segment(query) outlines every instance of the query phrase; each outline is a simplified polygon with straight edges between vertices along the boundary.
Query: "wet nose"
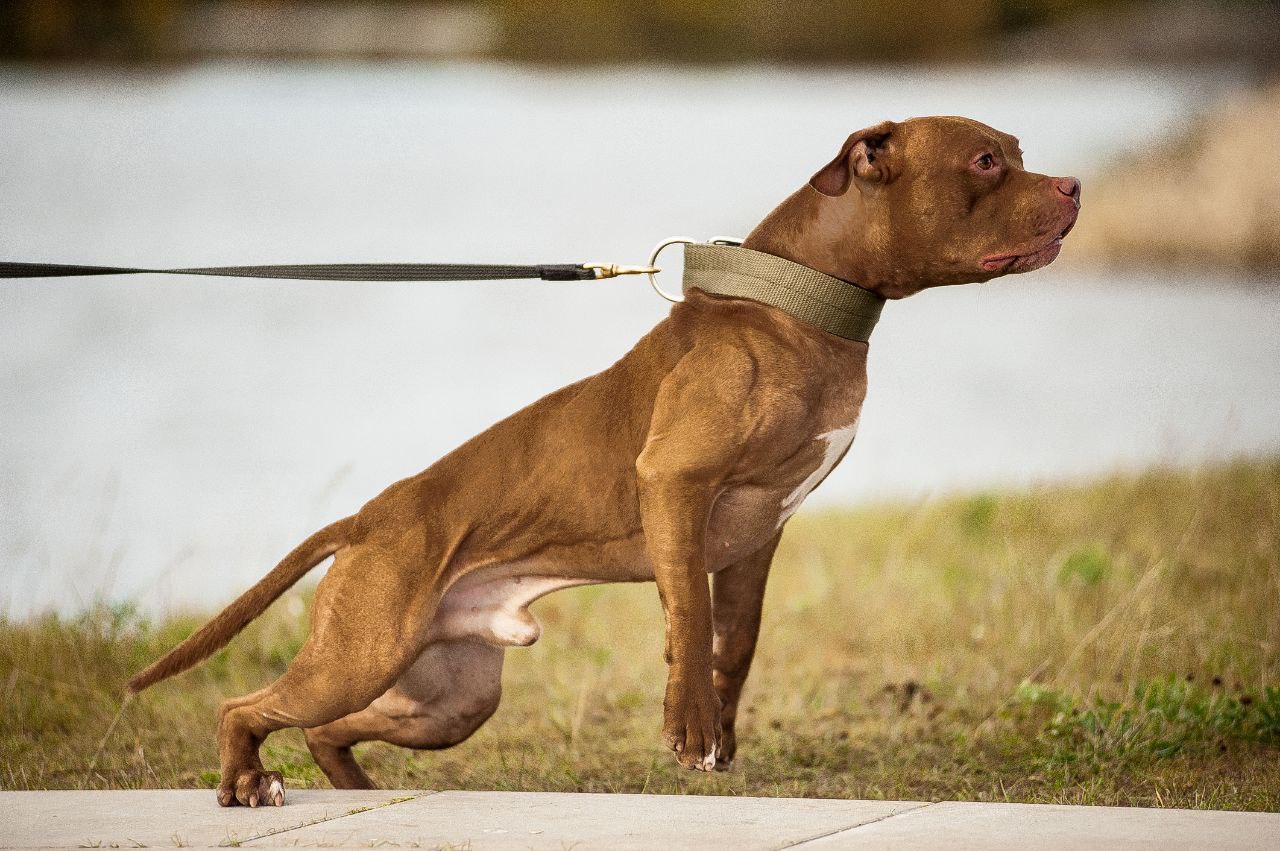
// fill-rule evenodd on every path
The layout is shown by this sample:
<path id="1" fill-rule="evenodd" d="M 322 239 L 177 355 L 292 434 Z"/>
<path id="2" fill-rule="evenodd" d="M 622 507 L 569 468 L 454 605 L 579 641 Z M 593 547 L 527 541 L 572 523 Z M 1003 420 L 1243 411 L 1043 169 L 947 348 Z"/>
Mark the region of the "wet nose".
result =
<path id="1" fill-rule="evenodd" d="M 1080 196 L 1081 192 L 1080 181 L 1073 177 L 1061 177 L 1053 179 L 1053 184 L 1057 192 L 1073 201 L 1078 208 L 1080 202 Z"/>

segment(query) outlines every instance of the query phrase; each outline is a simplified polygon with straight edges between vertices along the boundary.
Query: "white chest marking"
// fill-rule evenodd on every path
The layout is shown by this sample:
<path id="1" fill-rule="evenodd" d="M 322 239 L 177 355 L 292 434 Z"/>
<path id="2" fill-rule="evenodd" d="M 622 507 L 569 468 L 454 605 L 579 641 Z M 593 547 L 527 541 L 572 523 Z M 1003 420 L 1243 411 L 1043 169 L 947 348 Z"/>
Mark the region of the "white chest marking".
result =
<path id="1" fill-rule="evenodd" d="M 824 456 L 818 467 L 807 476 L 781 503 L 782 510 L 778 522 L 778 528 L 796 511 L 807 496 L 828 474 L 851 445 L 857 430 L 858 420 L 856 419 L 849 426 L 837 429 L 818 435 L 817 440 L 825 441 Z"/>

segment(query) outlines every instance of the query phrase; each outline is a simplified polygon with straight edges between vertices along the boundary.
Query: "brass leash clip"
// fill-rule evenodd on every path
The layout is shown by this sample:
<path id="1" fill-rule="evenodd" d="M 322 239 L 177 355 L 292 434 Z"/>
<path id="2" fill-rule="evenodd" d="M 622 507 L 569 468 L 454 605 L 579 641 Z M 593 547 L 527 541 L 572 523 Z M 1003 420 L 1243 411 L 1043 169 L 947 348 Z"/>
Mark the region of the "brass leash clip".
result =
<path id="1" fill-rule="evenodd" d="M 658 268 L 653 266 L 632 266 L 615 264 L 595 263 L 587 263 L 582 265 L 583 269 L 594 270 L 596 279 L 605 279 L 625 275 L 652 274 L 662 271 Z"/>
<path id="2" fill-rule="evenodd" d="M 647 274 L 652 287 L 662 298 L 674 303 L 683 302 L 683 295 L 670 293 L 662 289 L 655 276 L 662 270 L 655 265 L 659 254 L 666 247 L 677 244 L 695 244 L 700 241 L 687 237 L 672 237 L 661 242 L 653 249 L 647 266 L 626 266 L 615 264 L 593 263 L 582 264 L 582 269 L 594 271 L 596 280 L 616 277 L 622 275 Z M 736 246 L 742 243 L 741 239 L 729 237 L 712 237 L 710 244 Z"/>

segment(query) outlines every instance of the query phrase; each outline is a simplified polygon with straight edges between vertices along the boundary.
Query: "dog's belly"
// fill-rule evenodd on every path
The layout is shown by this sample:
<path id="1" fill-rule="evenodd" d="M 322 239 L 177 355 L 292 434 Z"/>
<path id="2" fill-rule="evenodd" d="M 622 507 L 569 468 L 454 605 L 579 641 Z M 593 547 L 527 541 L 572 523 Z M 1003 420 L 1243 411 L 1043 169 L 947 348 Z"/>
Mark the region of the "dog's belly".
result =
<path id="1" fill-rule="evenodd" d="M 467 638 L 474 638 L 496 646 L 529 646 L 540 637 L 541 626 L 528 610 L 528 606 L 537 599 L 547 594 L 564 588 L 597 583 L 602 580 L 545 575 L 524 575 L 518 566 L 502 565 L 477 570 L 464 576 L 451 586 L 439 603 L 428 634 L 428 642 L 451 641 Z"/>

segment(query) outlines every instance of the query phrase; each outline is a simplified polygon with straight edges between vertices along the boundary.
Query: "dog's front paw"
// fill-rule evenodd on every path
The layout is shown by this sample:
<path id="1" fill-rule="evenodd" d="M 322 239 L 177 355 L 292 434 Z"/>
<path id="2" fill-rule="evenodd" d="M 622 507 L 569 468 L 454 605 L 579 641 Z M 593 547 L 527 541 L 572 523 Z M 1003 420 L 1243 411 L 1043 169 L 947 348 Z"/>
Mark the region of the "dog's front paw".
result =
<path id="1" fill-rule="evenodd" d="M 669 680 L 664 706 L 663 740 L 674 751 L 680 764 L 687 768 L 704 771 L 713 771 L 717 764 L 721 735 L 719 698 L 708 682 L 705 688 L 697 690 Z"/>
<path id="2" fill-rule="evenodd" d="M 278 772 L 257 770 L 241 770 L 233 776 L 224 777 L 217 792 L 217 798 L 221 807 L 239 805 L 252 807 L 265 806 L 282 806 L 284 802 L 283 776 Z"/>

